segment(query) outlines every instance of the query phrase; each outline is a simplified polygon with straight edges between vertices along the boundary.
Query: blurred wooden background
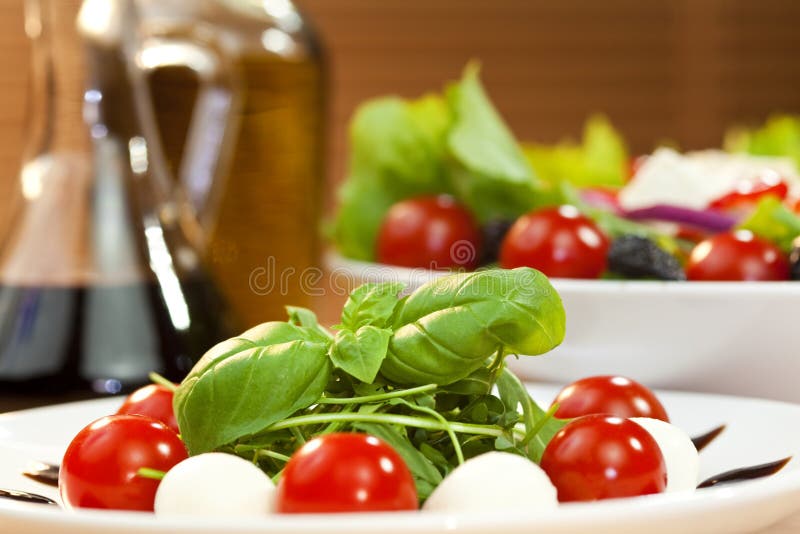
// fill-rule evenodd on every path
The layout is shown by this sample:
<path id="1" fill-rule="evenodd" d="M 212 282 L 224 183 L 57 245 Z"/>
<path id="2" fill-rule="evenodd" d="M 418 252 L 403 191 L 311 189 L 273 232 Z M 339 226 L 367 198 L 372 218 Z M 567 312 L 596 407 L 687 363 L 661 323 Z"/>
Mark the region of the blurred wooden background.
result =
<path id="1" fill-rule="evenodd" d="M 346 122 L 354 107 L 364 98 L 389 93 L 411 96 L 440 88 L 445 81 L 456 77 L 470 57 L 482 60 L 485 81 L 495 102 L 520 138 L 547 141 L 578 135 L 586 114 L 603 110 L 622 129 L 635 151 L 648 150 L 657 140 L 671 139 L 690 149 L 718 144 L 724 127 L 734 121 L 759 121 L 772 111 L 800 111 L 800 0 L 605 0 L 349 0 L 298 0 L 310 15 L 327 44 L 331 60 L 332 90 L 330 152 L 330 172 L 334 181 L 343 175 L 346 155 Z M 22 0 L 0 0 L 0 191 L 16 173 L 24 122 L 28 51 L 22 28 Z"/>

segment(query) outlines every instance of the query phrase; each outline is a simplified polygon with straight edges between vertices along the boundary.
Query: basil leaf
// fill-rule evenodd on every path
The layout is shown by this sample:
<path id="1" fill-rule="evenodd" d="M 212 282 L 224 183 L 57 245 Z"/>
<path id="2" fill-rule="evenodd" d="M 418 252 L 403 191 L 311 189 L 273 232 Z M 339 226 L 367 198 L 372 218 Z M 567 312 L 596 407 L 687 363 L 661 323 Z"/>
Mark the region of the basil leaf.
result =
<path id="1" fill-rule="evenodd" d="M 561 299 L 543 274 L 529 267 L 511 270 L 491 270 L 458 274 L 433 280 L 412 293 L 395 315 L 392 327 L 394 331 L 386 358 L 381 368 L 382 375 L 398 384 L 415 385 L 433 384 L 447 385 L 463 379 L 485 365 L 488 358 L 499 350 L 512 354 L 533 355 L 545 353 L 562 342 L 565 329 L 565 316 Z"/>
<path id="2" fill-rule="evenodd" d="M 175 394 L 174 407 L 183 439 L 191 455 L 210 451 L 262 430 L 272 424 L 317 401 L 322 394 L 330 376 L 332 367 L 328 355 L 329 341 L 318 331 L 281 322 L 273 322 L 260 325 L 246 332 L 241 336 L 216 345 L 204 356 L 178 388 Z"/>
<path id="3" fill-rule="evenodd" d="M 344 306 L 341 317 L 341 327 L 355 331 L 365 325 L 371 325 L 381 328 L 386 326 L 398 303 L 397 294 L 404 289 L 405 285 L 398 282 L 386 282 L 384 283 L 369 283 L 361 285 L 352 292 Z"/>
<path id="4" fill-rule="evenodd" d="M 388 425 L 368 423 L 356 423 L 352 426 L 361 431 L 380 438 L 395 449 L 398 454 L 402 457 L 409 469 L 415 481 L 418 497 L 422 500 L 426 499 L 443 479 L 442 474 L 435 467 L 433 462 L 412 445 L 409 439 L 392 426 Z"/>
<path id="5" fill-rule="evenodd" d="M 495 218 L 512 219 L 531 209 L 535 202 L 539 183 L 513 135 L 487 96 L 478 77 L 479 66 L 473 63 L 466 67 L 462 80 L 449 88 L 447 97 L 455 119 L 447 137 L 447 146 L 451 157 L 450 180 L 457 197 L 483 222 Z"/>
<path id="6" fill-rule="evenodd" d="M 316 315 L 313 311 L 303 307 L 285 306 L 289 318 L 288 322 L 294 325 L 299 326 L 316 329 L 319 325 Z"/>
<path id="7" fill-rule="evenodd" d="M 336 335 L 330 350 L 330 358 L 334 365 L 362 382 L 369 383 L 373 382 L 385 357 L 392 331 L 388 329 L 383 329 L 368 325 L 362 327 L 355 331 L 349 330 L 341 330 Z"/>
<path id="8" fill-rule="evenodd" d="M 527 447 L 527 454 L 530 459 L 538 464 L 547 445 L 552 438 L 568 421 L 550 417 L 547 421 L 541 422 L 548 414 L 533 400 L 524 384 L 509 369 L 504 369 L 498 378 L 496 385 L 501 399 L 507 410 L 514 411 L 522 410 L 522 418 L 526 431 L 525 437 L 522 441 Z"/>

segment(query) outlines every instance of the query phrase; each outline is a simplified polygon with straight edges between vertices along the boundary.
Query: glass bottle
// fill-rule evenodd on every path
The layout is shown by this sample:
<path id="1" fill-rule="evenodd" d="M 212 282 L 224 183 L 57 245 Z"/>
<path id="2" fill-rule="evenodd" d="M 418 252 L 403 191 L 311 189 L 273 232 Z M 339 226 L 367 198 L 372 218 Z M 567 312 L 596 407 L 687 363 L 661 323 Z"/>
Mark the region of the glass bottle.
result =
<path id="1" fill-rule="evenodd" d="M 324 65 L 321 48 L 312 30 L 290 0 L 137 0 L 141 15 L 140 33 L 145 40 L 141 58 L 149 72 L 147 81 L 169 174 L 186 190 L 200 226 L 196 246 L 226 298 L 248 325 L 284 318 L 286 304 L 312 307 L 318 276 L 318 241 L 323 169 L 324 99 Z M 179 51 L 187 39 L 214 49 L 216 57 L 202 62 L 203 53 Z M 208 72 L 215 59 L 226 65 L 209 78 Z M 180 57 L 192 53 L 197 59 L 192 66 Z M 217 163 L 213 169 L 204 163 L 207 158 Z"/>
<path id="2" fill-rule="evenodd" d="M 234 332 L 234 320 L 205 271 L 202 260 L 182 222 L 182 197 L 175 188 L 166 187 L 157 140 L 147 134 L 147 98 L 136 87 L 132 56 L 116 56 L 116 62 L 106 62 L 76 23 L 81 0 L 26 0 L 25 28 L 32 41 L 32 86 L 27 146 L 15 196 L 5 202 L 14 212 L 11 228 L 0 239 L 0 395 L 15 394 L 87 396 L 122 392 L 146 382 L 151 370 L 177 381 L 210 346 Z M 99 19 L 103 13 L 81 11 L 81 16 Z M 137 36 L 127 39 L 138 47 Z"/>

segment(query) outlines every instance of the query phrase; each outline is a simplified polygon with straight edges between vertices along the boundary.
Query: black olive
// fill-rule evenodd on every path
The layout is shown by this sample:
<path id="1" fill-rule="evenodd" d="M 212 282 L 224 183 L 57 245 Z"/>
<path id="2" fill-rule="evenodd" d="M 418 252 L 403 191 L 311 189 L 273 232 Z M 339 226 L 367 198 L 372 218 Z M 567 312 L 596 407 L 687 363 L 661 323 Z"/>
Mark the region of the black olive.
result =
<path id="1" fill-rule="evenodd" d="M 614 273 L 630 278 L 653 278 L 663 280 L 685 280 L 686 276 L 682 266 L 675 257 L 665 251 L 649 238 L 633 235 L 625 235 L 613 240 L 608 253 L 608 270 Z"/>
<path id="2" fill-rule="evenodd" d="M 793 246 L 794 245 L 789 258 L 790 260 L 790 275 L 792 280 L 800 281 L 800 238 L 794 240 Z"/>
<path id="3" fill-rule="evenodd" d="M 482 252 L 480 265 L 486 265 L 497 262 L 499 258 L 500 249 L 504 238 L 509 229 L 513 225 L 513 221 L 498 219 L 487 221 L 482 228 Z"/>

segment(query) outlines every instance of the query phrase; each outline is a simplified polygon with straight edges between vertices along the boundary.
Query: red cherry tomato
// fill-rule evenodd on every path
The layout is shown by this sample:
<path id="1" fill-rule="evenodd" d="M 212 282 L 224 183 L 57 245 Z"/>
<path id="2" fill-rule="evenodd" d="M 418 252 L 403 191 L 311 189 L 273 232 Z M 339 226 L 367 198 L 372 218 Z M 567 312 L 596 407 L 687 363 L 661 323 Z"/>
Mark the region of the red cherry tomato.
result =
<path id="1" fill-rule="evenodd" d="M 59 477 L 59 490 L 63 501 L 67 507 L 152 511 L 159 481 L 139 476 L 137 471 L 143 467 L 166 471 L 187 457 L 186 449 L 177 434 L 162 423 L 148 417 L 136 415 L 114 415 L 101 418 L 81 430 L 69 445 L 62 462 Z"/>
<path id="2" fill-rule="evenodd" d="M 619 376 L 595 376 L 579 380 L 565 387 L 554 400 L 559 406 L 555 415 L 559 418 L 569 419 L 587 415 L 600 414 L 625 418 L 636 417 L 645 417 L 657 419 L 669 422 L 669 418 L 662 404 L 651 390 L 639 383 L 627 378 Z"/>
<path id="3" fill-rule="evenodd" d="M 784 200 L 788 193 L 788 186 L 775 171 L 767 170 L 762 173 L 755 182 L 747 180 L 740 182 L 732 192 L 728 193 L 713 201 L 709 204 L 709 208 L 723 210 L 745 210 L 750 208 L 757 203 L 759 199 L 767 195 L 772 195 Z"/>
<path id="4" fill-rule="evenodd" d="M 385 217 L 379 230 L 377 245 L 377 258 L 379 262 L 392 265 L 438 269 L 460 268 L 471 269 L 477 268 L 481 241 L 480 230 L 469 212 L 450 197 L 444 195 L 428 197 L 420 197 L 399 202 L 391 207 Z"/>
<path id="5" fill-rule="evenodd" d="M 313 513 L 414 510 L 419 506 L 415 483 L 405 463 L 393 448 L 374 436 L 351 433 L 333 433 L 316 438 L 306 443 L 291 457 L 282 474 L 276 493 L 276 510 L 281 513 Z"/>
<path id="6" fill-rule="evenodd" d="M 559 502 L 589 501 L 613 498 L 638 496 L 663 492 L 666 486 L 666 470 L 664 458 L 657 443 L 645 429 L 630 420 L 599 415 L 591 415 L 579 418 L 568 424 L 554 436 L 546 448 L 541 461 L 541 466 L 556 488 Z"/>
<path id="7" fill-rule="evenodd" d="M 117 412 L 117 414 L 126 414 L 147 416 L 162 422 L 175 432 L 179 434 L 179 430 L 173 408 L 173 402 L 174 392 L 167 387 L 159 384 L 151 384 L 138 389 L 130 394 L 125 400 Z"/>
<path id="8" fill-rule="evenodd" d="M 517 220 L 506 235 L 501 247 L 500 262 L 502 267 L 508 269 L 524 266 L 536 268 L 551 277 L 576 278 L 598 278 L 606 268 L 606 258 L 609 246 L 609 240 L 591 220 L 579 213 L 577 209 L 571 206 L 562 206 L 530 212 Z"/>
<path id="9" fill-rule="evenodd" d="M 750 231 L 739 231 L 718 234 L 696 245 L 691 252 L 686 268 L 687 278 L 693 281 L 779 281 L 789 279 L 789 263 L 784 253 L 774 245 L 767 241 L 755 236 Z"/>

